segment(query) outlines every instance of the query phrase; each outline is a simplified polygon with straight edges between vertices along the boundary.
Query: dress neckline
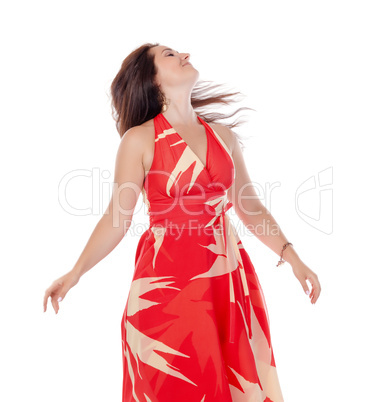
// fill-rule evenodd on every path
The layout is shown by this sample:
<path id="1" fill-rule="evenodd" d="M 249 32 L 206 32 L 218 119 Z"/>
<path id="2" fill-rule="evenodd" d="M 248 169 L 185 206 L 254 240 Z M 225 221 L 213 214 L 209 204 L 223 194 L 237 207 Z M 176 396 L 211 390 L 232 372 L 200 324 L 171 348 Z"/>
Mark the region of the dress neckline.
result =
<path id="1" fill-rule="evenodd" d="M 208 171 L 209 163 L 209 147 L 210 149 L 208 130 L 202 119 L 197 115 L 198 120 L 201 122 L 204 127 L 207 143 L 207 148 L 206 152 L 205 165 L 198 156 L 192 149 L 189 145 L 182 137 L 178 131 L 172 126 L 165 116 L 161 113 L 160 114 L 168 125 L 170 126 L 170 128 L 174 130 L 179 139 L 183 141 L 184 144 L 188 147 L 190 151 L 196 159 L 197 159 L 204 169 Z"/>

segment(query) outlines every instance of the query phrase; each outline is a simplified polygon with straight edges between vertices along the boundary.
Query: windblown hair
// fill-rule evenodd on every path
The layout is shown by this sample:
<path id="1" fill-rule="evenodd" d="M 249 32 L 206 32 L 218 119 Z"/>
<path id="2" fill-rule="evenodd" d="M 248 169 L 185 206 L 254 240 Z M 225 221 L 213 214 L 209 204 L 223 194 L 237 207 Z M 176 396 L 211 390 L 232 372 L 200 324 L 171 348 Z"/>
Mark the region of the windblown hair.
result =
<path id="1" fill-rule="evenodd" d="M 146 43 L 136 49 L 125 58 L 118 73 L 111 84 L 112 108 L 112 115 L 116 123 L 116 127 L 121 138 L 127 130 L 134 126 L 137 126 L 157 116 L 162 110 L 164 99 L 164 95 L 154 81 L 157 71 L 154 62 L 154 57 L 149 50 L 159 44 Z M 208 123 L 215 123 L 232 117 L 244 109 L 253 110 L 247 107 L 242 107 L 228 114 L 212 112 L 207 113 L 210 105 L 228 105 L 238 101 L 237 96 L 241 92 L 226 92 L 221 89 L 224 85 L 211 83 L 211 81 L 198 81 L 191 94 L 191 103 L 197 115 Z M 232 123 L 224 123 L 231 129 L 243 123 L 237 120 Z M 235 133 L 239 139 L 241 138 Z"/>

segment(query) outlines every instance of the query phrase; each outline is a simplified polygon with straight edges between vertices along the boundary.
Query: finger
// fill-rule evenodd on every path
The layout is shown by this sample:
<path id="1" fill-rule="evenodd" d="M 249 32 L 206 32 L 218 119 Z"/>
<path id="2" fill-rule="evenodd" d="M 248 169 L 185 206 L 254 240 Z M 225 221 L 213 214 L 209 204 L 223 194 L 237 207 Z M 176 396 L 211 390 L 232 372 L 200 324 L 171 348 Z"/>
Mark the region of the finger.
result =
<path id="1" fill-rule="evenodd" d="M 52 296 L 51 298 L 51 302 L 54 310 L 57 315 L 59 309 L 58 304 L 58 302 L 56 302 L 55 297 L 56 296 Z"/>
<path id="2" fill-rule="evenodd" d="M 64 293 L 60 293 L 56 295 L 55 300 L 57 308 L 57 314 L 59 310 L 59 303 L 64 299 L 65 295 Z"/>
<path id="3" fill-rule="evenodd" d="M 43 301 L 44 312 L 46 312 L 47 307 L 47 303 L 48 295 L 46 290 Z"/>
<path id="4" fill-rule="evenodd" d="M 59 308 L 58 299 L 60 295 L 60 289 L 62 285 L 62 282 L 57 282 L 51 286 L 48 290 L 49 291 L 50 289 L 50 292 L 48 292 L 51 298 L 51 302 L 54 310 L 56 313 L 57 315 Z"/>
<path id="5" fill-rule="evenodd" d="M 308 296 L 310 292 L 306 281 L 304 278 L 303 280 L 299 280 L 305 293 L 306 293 Z"/>
<path id="6" fill-rule="evenodd" d="M 54 305 L 56 306 L 55 308 L 56 314 L 58 314 L 59 308 L 59 302 L 62 300 L 61 297 L 57 297 L 57 295 L 54 299 Z"/>
<path id="7" fill-rule="evenodd" d="M 317 289 L 315 285 L 312 290 L 311 297 L 312 303 L 315 303 L 316 299 L 317 291 Z"/>
<path id="8" fill-rule="evenodd" d="M 44 312 L 46 312 L 47 308 L 47 304 L 49 296 L 51 296 L 52 292 L 52 290 L 53 286 L 50 286 L 45 292 L 45 293 L 43 301 Z"/>
<path id="9" fill-rule="evenodd" d="M 314 295 L 312 299 L 312 303 L 316 303 L 317 299 L 319 298 L 320 292 L 320 284 L 318 288 L 318 286 L 315 286 L 314 291 Z"/>
<path id="10" fill-rule="evenodd" d="M 321 289 L 319 284 L 319 286 L 315 294 L 315 302 L 316 302 L 320 295 Z"/>
<path id="11" fill-rule="evenodd" d="M 321 290 L 321 286 L 319 281 L 317 277 L 314 279 L 315 283 L 315 287 L 314 298 L 314 302 L 316 302 L 320 295 Z"/>
<path id="12" fill-rule="evenodd" d="M 310 297 L 314 297 L 313 296 L 315 292 L 316 287 L 317 289 L 317 282 L 315 278 L 312 275 L 307 278 L 310 283 L 311 283 L 312 289 Z"/>

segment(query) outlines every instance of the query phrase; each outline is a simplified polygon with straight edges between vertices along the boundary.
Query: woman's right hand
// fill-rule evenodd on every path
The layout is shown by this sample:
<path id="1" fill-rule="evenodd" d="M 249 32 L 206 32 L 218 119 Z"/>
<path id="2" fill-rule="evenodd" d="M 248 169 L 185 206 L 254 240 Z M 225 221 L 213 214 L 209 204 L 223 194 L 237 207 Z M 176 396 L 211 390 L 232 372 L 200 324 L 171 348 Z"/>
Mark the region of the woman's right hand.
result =
<path id="1" fill-rule="evenodd" d="M 77 274 L 71 271 L 55 280 L 50 287 L 46 289 L 43 304 L 44 308 L 44 312 L 46 312 L 48 298 L 51 297 L 51 302 L 56 314 L 58 313 L 59 309 L 59 301 L 63 300 L 70 289 L 78 283 L 80 278 Z M 62 299 L 58 300 L 60 296 Z"/>

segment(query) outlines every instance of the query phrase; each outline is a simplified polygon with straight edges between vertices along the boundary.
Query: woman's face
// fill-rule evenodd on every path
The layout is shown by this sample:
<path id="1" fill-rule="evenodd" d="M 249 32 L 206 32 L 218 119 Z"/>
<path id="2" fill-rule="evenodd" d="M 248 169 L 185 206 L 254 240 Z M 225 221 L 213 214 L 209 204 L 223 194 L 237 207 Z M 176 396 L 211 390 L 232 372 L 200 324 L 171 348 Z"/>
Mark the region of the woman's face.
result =
<path id="1" fill-rule="evenodd" d="M 187 53 L 180 53 L 166 46 L 155 46 L 149 50 L 154 54 L 154 61 L 157 71 L 155 79 L 156 83 L 164 90 L 166 88 L 174 88 L 180 86 L 187 86 L 192 88 L 196 83 L 200 74 L 192 65 L 189 60 L 191 54 Z"/>

